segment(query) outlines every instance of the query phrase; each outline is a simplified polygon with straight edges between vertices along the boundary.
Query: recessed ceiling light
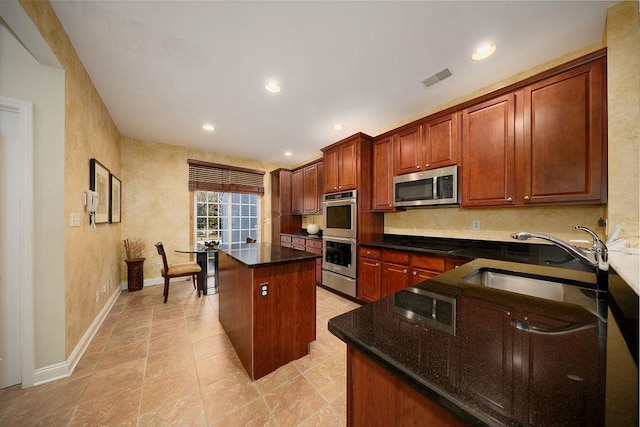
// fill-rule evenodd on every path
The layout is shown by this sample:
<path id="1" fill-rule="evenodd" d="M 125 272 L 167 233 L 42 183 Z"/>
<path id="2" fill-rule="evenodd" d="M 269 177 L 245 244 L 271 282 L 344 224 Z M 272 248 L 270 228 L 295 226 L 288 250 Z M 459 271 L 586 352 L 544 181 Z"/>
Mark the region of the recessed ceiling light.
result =
<path id="1" fill-rule="evenodd" d="M 265 90 L 266 90 L 271 93 L 277 93 L 281 92 L 282 88 L 281 87 L 277 82 L 273 81 L 270 81 L 265 84 Z"/>
<path id="2" fill-rule="evenodd" d="M 292 156 L 292 152 L 291 151 L 287 151 L 283 154 L 288 157 Z"/>
<path id="3" fill-rule="evenodd" d="M 336 130 L 336 131 L 344 129 L 344 126 L 341 124 L 339 123 L 333 126 L 334 130 Z"/>
<path id="4" fill-rule="evenodd" d="M 215 127 L 213 125 L 206 123 L 208 124 L 205 124 L 201 127 L 206 131 L 211 132 L 215 130 Z"/>
<path id="5" fill-rule="evenodd" d="M 471 54 L 471 59 L 476 61 L 484 59 L 492 55 L 496 50 L 497 46 L 492 43 L 488 43 L 480 46 Z"/>

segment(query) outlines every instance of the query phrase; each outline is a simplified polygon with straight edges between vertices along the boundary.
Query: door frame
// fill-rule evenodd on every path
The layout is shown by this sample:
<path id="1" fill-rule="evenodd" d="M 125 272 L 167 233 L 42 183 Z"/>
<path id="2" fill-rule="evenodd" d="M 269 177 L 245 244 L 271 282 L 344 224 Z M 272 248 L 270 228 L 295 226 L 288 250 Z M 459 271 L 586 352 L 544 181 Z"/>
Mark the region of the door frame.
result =
<path id="1" fill-rule="evenodd" d="M 34 257 L 34 177 L 33 106 L 31 102 L 0 96 L 0 109 L 18 113 L 19 119 L 19 125 L 20 143 L 18 147 L 21 173 L 19 184 L 22 197 L 18 204 L 19 218 L 18 226 L 22 236 L 18 250 L 18 280 L 20 289 L 21 355 L 21 376 L 22 388 L 32 387 L 34 383 L 35 365 L 34 330 L 34 291 L 33 287 L 34 269 L 33 265 Z"/>

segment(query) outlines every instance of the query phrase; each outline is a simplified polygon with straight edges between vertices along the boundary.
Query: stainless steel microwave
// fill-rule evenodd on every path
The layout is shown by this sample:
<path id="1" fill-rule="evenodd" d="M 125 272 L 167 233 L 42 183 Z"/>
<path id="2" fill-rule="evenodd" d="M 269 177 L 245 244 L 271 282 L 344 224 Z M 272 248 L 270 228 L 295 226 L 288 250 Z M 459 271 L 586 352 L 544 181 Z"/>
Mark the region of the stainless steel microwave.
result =
<path id="1" fill-rule="evenodd" d="M 393 194 L 394 206 L 399 207 L 411 207 L 435 205 L 449 205 L 458 204 L 458 167 L 456 165 L 446 167 L 403 175 L 393 177 Z"/>

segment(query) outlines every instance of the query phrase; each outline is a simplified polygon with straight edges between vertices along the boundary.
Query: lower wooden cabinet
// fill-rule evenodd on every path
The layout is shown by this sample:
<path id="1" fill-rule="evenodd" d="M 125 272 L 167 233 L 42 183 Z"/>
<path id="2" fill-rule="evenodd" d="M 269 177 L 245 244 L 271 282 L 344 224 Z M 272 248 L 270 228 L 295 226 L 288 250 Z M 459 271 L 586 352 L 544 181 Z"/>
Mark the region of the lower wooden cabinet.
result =
<path id="1" fill-rule="evenodd" d="M 407 287 L 415 285 L 463 264 L 469 260 L 458 258 L 449 258 L 416 252 L 390 249 L 384 249 L 362 245 L 358 248 L 358 275 L 357 298 L 365 302 L 371 302 L 387 296 Z"/>
<path id="2" fill-rule="evenodd" d="M 463 426 L 464 424 L 451 414 L 429 400 L 364 354 L 349 346 L 347 352 L 347 426 L 368 426 L 372 427 L 401 426 Z"/>
<path id="3" fill-rule="evenodd" d="M 317 254 L 322 255 L 323 251 L 323 244 L 322 240 L 315 238 L 294 237 L 290 235 L 281 235 L 280 240 L 281 246 L 289 247 L 292 248 Z M 317 283 L 322 283 L 322 258 L 318 258 L 316 261 L 316 265 L 315 274 Z"/>
<path id="4" fill-rule="evenodd" d="M 462 296 L 457 299 L 458 321 L 457 351 L 458 361 L 457 387 L 465 392 L 469 400 L 516 421 L 522 425 L 604 425 L 604 391 L 597 385 L 602 383 L 605 355 L 601 353 L 602 347 L 598 345 L 598 328 L 607 327 L 604 322 L 596 323 L 590 314 L 578 306 L 570 307 L 566 304 L 554 309 L 548 302 L 545 307 L 547 315 L 529 312 L 515 301 L 501 303 L 473 297 Z M 522 330 L 515 327 L 516 323 L 525 326 Z"/>

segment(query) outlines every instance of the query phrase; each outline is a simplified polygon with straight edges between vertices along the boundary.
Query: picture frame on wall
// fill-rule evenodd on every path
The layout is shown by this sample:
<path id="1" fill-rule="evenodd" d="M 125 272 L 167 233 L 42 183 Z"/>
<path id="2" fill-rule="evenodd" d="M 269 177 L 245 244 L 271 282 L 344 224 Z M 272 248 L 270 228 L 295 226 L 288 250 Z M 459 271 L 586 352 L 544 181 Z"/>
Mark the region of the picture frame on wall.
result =
<path id="1" fill-rule="evenodd" d="M 109 204 L 110 208 L 109 213 L 109 223 L 121 223 L 121 188 L 122 184 L 120 180 L 114 175 L 110 173 L 110 189 L 111 187 Z"/>
<path id="2" fill-rule="evenodd" d="M 98 204 L 95 213 L 95 224 L 106 223 L 109 221 L 110 180 L 110 171 L 97 160 L 92 158 L 90 161 L 90 190 L 98 192 Z"/>

